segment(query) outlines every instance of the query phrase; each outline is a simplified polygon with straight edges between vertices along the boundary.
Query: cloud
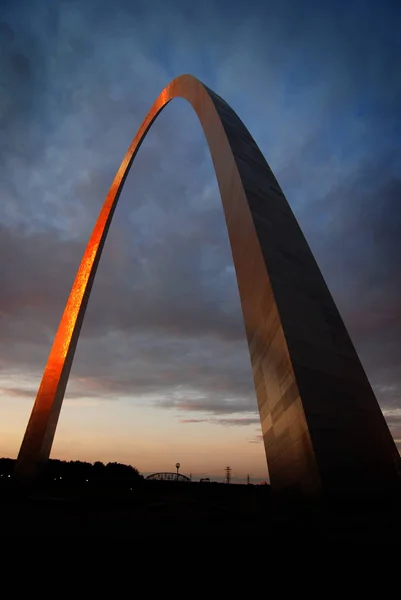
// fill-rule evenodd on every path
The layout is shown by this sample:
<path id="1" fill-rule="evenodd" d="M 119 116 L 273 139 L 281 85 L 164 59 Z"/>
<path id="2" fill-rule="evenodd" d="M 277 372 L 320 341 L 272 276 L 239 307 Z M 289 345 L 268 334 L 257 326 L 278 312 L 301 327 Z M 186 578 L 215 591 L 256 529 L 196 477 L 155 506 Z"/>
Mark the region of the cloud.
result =
<path id="1" fill-rule="evenodd" d="M 252 437 L 252 438 L 247 441 L 250 443 L 255 444 L 259 444 L 263 442 L 263 435 L 259 434 L 257 434 Z"/>
<path id="2" fill-rule="evenodd" d="M 260 422 L 259 418 L 219 418 L 217 419 L 180 419 L 178 422 L 186 424 L 203 423 L 207 423 L 226 426 L 248 426 L 253 425 Z"/>

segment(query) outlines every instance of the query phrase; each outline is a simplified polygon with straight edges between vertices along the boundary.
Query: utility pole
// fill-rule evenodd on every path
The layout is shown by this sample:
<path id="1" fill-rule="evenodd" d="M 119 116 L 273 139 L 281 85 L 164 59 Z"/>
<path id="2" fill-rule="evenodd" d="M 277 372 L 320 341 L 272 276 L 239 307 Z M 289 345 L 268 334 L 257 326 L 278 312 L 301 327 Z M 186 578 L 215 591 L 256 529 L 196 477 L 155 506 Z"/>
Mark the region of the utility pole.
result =
<path id="1" fill-rule="evenodd" d="M 247 485 L 250 485 L 250 476 L 251 475 L 247 474 Z"/>
<path id="2" fill-rule="evenodd" d="M 229 484 L 231 483 L 231 472 L 232 470 L 230 466 L 228 466 L 225 468 L 226 476 L 226 483 Z"/>

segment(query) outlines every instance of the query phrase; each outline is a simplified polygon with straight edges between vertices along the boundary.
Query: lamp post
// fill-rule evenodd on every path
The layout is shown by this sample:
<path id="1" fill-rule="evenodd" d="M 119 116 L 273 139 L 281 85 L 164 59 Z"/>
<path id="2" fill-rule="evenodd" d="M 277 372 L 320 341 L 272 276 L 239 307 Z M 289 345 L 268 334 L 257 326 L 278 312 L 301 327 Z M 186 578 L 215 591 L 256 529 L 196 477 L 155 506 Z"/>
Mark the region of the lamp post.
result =
<path id="1" fill-rule="evenodd" d="M 178 477 L 179 473 L 180 463 L 177 462 L 175 466 L 176 466 L 177 474 L 177 480 L 178 482 Z"/>

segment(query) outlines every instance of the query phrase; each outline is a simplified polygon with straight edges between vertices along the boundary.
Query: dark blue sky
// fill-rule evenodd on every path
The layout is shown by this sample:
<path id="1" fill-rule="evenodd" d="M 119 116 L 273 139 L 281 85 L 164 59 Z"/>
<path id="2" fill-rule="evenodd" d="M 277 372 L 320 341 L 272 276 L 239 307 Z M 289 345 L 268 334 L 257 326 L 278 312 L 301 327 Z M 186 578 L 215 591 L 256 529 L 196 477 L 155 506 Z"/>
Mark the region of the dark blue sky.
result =
<path id="1" fill-rule="evenodd" d="M 346 323 L 396 439 L 401 443 L 401 148 L 401 3 L 382 1 L 226 1 L 46 0 L 0 0 L 0 386 L 4 398 L 21 398 L 25 412 L 15 421 L 17 433 L 29 411 L 53 336 L 86 241 L 121 158 L 154 99 L 172 78 L 188 71 L 199 78 L 232 105 L 252 133 L 281 184 L 311 246 Z M 213 170 L 201 129 L 190 107 L 178 99 L 163 112 L 144 144 L 124 189 L 97 277 L 69 385 L 70 398 L 97 398 L 160 408 L 163 418 L 181 422 L 182 430 L 203 423 L 246 429 L 248 442 L 258 437 L 256 408 L 230 251 Z"/>

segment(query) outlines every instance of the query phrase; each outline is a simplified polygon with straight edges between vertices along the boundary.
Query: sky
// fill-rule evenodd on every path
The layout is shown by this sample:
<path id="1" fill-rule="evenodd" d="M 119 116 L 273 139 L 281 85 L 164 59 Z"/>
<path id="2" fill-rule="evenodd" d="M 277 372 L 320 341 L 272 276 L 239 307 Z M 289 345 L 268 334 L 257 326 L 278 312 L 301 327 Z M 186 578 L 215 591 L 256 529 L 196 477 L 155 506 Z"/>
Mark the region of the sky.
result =
<path id="1" fill-rule="evenodd" d="M 310 245 L 345 322 L 393 435 L 401 450 L 401 35 L 401 5 L 398 1 L 338 0 L 189 1 L 181 0 L 0 0 L 0 456 L 16 457 L 62 312 L 89 236 L 120 161 L 152 103 L 171 79 L 185 72 L 195 75 L 230 104 L 251 132 L 280 183 Z M 184 100 L 176 99 L 159 116 L 142 146 L 122 192 L 99 267 L 74 360 L 51 456 L 62 460 L 116 461 L 134 465 L 140 472 L 173 471 L 178 460 L 183 474 L 220 479 L 230 464 L 234 481 L 266 481 L 268 474 L 233 263 L 217 185 L 207 145 L 193 109 Z"/>

